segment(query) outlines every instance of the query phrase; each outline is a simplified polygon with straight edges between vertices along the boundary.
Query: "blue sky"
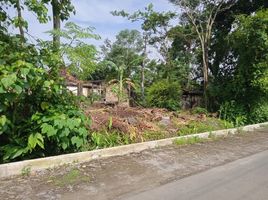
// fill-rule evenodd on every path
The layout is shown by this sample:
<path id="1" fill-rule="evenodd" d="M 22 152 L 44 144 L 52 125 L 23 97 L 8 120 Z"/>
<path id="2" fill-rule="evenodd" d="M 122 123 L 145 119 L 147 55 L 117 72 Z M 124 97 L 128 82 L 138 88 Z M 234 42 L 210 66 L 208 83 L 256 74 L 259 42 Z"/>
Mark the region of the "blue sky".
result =
<path id="1" fill-rule="evenodd" d="M 121 30 L 126 29 L 139 29 L 140 25 L 139 23 L 132 23 L 125 19 L 121 17 L 115 17 L 110 14 L 111 11 L 116 10 L 124 10 L 128 12 L 133 12 L 139 9 L 143 10 L 149 3 L 153 3 L 156 11 L 162 11 L 175 10 L 176 8 L 166 0 L 72 0 L 72 2 L 75 7 L 76 11 L 76 15 L 72 15 L 69 20 L 76 23 L 81 26 L 85 27 L 88 26 L 92 26 L 96 28 L 95 33 L 100 35 L 103 38 L 99 41 L 91 41 L 96 45 L 100 45 L 104 39 L 108 38 L 114 41 L 115 35 Z M 52 28 L 52 21 L 47 24 L 41 24 L 36 20 L 34 15 L 27 11 L 23 11 L 24 18 L 28 21 L 29 25 L 29 33 L 35 37 L 45 39 L 49 39 L 49 35 L 44 33 Z M 16 30 L 12 30 L 15 32 Z"/>

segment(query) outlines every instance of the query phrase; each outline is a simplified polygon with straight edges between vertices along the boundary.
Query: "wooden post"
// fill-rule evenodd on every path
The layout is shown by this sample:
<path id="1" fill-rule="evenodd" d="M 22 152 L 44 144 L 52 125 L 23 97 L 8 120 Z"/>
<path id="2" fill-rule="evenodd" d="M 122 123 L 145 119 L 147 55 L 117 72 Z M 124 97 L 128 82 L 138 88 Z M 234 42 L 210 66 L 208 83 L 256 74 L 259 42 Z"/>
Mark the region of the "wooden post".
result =
<path id="1" fill-rule="evenodd" d="M 78 96 L 82 96 L 83 94 L 83 85 L 80 81 L 78 84 Z"/>

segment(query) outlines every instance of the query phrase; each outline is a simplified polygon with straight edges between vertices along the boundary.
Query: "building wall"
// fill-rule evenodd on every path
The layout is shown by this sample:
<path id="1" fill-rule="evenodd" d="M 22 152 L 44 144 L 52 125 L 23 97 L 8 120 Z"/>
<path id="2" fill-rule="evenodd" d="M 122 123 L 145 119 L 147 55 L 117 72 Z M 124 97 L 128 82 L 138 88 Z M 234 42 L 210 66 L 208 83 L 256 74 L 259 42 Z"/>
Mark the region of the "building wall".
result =
<path id="1" fill-rule="evenodd" d="M 77 86 L 67 86 L 67 89 L 71 91 L 74 95 L 78 95 L 78 90 Z"/>

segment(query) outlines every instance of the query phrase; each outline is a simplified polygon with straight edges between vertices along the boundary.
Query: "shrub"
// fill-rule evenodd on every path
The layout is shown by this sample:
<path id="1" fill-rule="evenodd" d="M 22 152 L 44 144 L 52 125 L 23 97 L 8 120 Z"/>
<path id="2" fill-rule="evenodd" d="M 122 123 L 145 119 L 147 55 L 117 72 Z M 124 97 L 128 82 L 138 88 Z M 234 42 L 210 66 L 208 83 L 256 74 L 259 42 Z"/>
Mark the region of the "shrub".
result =
<path id="1" fill-rule="evenodd" d="M 31 45 L 25 44 L 21 45 L 17 38 L 7 38 L 7 41 L 1 41 L 0 50 L 0 146 L 0 163 L 5 162 L 52 155 L 61 153 L 78 151 L 87 141 L 88 133 L 87 129 L 89 121 L 79 108 L 75 97 L 66 89 L 57 72 L 59 63 L 54 54 L 49 49 L 37 50 Z"/>
<path id="2" fill-rule="evenodd" d="M 0 83 L 0 99 L 1 103 L 0 132 L 2 141 L 1 148 L 2 162 L 13 160 L 57 154 L 64 151 L 68 152 L 78 150 L 87 141 L 88 133 L 86 126 L 88 120 L 80 110 L 75 106 L 75 102 L 71 95 L 57 82 L 53 80 L 48 81 L 45 77 L 49 74 L 45 70 L 37 68 L 26 62 L 19 61 L 10 66 L 1 66 Z"/>
<path id="3" fill-rule="evenodd" d="M 267 122 L 268 120 L 268 103 L 261 103 L 257 104 L 257 105 L 253 107 L 252 112 L 250 112 L 249 117 L 248 116 L 249 120 L 249 123 L 256 123 Z"/>
<path id="4" fill-rule="evenodd" d="M 147 101 L 149 106 L 164 108 L 171 110 L 178 110 L 181 108 L 181 104 L 180 100 L 181 96 L 181 88 L 178 82 L 172 82 L 166 79 L 163 79 L 163 80 L 156 82 L 153 84 L 148 88 Z"/>
<path id="5" fill-rule="evenodd" d="M 248 120 L 247 118 L 247 114 L 244 107 L 243 106 L 238 104 L 234 101 L 229 101 L 231 102 L 226 102 L 221 105 L 220 108 L 220 118 L 229 122 L 234 123 L 232 124 L 236 127 L 241 126 L 246 124 Z"/>

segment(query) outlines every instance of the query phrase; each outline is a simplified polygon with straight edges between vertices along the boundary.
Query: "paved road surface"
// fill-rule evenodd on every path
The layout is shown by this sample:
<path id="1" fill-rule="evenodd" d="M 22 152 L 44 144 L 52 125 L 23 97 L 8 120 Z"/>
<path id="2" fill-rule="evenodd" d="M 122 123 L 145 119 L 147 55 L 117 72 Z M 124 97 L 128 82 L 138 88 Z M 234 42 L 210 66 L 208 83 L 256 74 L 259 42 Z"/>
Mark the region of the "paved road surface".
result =
<path id="1" fill-rule="evenodd" d="M 222 166 L 214 168 L 204 172 L 170 183 L 134 196 L 124 199 L 129 200 L 268 200 L 268 151 L 264 151 L 264 152 L 256 154 L 252 156 L 244 158 Z"/>

